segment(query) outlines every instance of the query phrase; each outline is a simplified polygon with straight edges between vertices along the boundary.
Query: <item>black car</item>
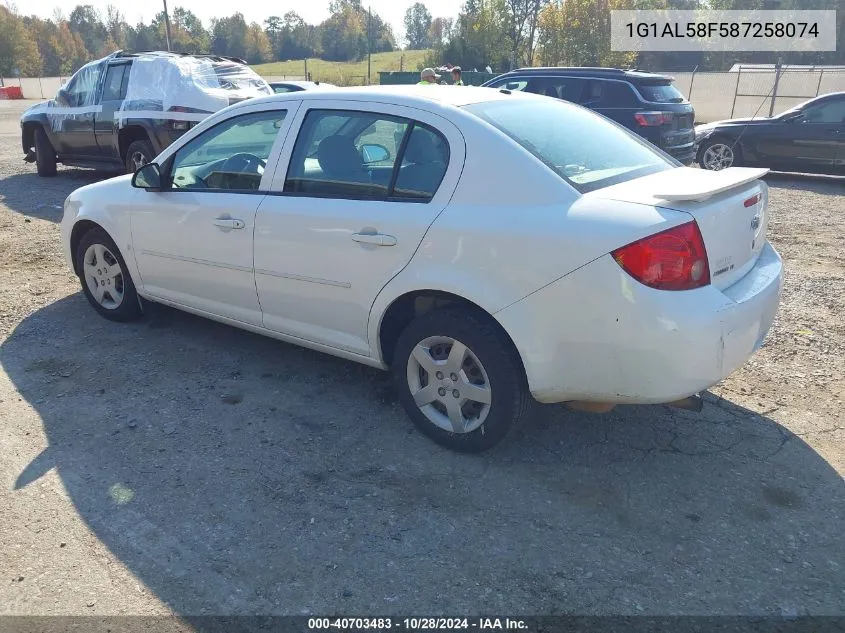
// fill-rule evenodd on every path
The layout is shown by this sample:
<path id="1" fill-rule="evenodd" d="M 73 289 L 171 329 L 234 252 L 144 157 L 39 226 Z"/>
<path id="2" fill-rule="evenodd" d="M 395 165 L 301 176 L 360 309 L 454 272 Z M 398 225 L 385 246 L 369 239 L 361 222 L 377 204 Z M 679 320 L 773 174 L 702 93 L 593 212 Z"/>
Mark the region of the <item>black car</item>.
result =
<path id="1" fill-rule="evenodd" d="M 487 87 L 530 92 L 566 100 L 591 109 L 637 133 L 684 164 L 691 164 L 695 159 L 694 124 L 694 108 L 673 85 L 671 77 L 638 71 L 607 68 L 576 68 L 552 67 L 547 68 L 521 68 L 499 76 L 483 84 Z"/>
<path id="2" fill-rule="evenodd" d="M 55 176 L 57 163 L 74 166 L 131 172 L 147 163 L 191 127 L 217 110 L 248 98 L 272 94 L 269 85 L 240 59 L 208 55 L 186 55 L 164 52 L 127 53 L 119 51 L 104 58 L 85 64 L 58 92 L 55 99 L 39 103 L 26 110 L 21 117 L 22 148 L 27 162 L 35 162 L 39 176 Z"/>
<path id="3" fill-rule="evenodd" d="M 716 170 L 738 165 L 766 167 L 774 170 L 837 175 L 845 175 L 845 91 L 825 95 L 805 102 L 773 118 L 735 119 L 711 123 L 695 127 L 698 146 L 697 159 L 702 168 Z"/>

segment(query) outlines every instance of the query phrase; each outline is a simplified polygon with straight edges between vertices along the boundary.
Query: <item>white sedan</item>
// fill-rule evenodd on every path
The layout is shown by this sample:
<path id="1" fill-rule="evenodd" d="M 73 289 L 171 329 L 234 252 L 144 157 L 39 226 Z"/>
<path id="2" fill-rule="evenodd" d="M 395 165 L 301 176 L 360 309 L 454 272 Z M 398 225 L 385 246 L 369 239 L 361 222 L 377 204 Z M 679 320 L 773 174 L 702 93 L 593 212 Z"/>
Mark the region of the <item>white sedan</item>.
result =
<path id="1" fill-rule="evenodd" d="M 238 327 L 394 372 L 402 403 L 415 424 L 436 442 L 460 451 L 484 451 L 499 442 L 518 421 L 529 399 L 599 411 L 620 404 L 670 403 L 690 408 L 701 406 L 698 394 L 736 370 L 760 347 L 774 319 L 782 285 L 782 260 L 766 240 L 768 188 L 760 178 L 766 170 L 731 168 L 715 173 L 685 167 L 627 130 L 586 109 L 559 100 L 489 88 L 404 86 L 301 92 L 246 101 L 215 113 L 134 174 L 83 187 L 67 197 L 62 224 L 64 252 L 92 306 L 106 318 L 124 322 L 142 316 L 143 300 L 162 303 Z"/>

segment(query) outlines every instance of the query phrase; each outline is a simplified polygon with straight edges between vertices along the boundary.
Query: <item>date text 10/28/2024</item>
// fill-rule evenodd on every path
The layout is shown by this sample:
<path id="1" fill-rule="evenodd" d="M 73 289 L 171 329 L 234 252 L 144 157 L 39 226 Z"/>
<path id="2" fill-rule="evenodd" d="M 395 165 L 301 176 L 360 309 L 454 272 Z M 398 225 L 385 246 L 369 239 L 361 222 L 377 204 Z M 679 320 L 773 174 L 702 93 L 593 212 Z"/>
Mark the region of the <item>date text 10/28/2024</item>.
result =
<path id="1" fill-rule="evenodd" d="M 351 618 L 335 617 L 337 618 L 308 618 L 308 630 L 348 630 L 353 631 L 376 630 L 413 630 L 417 631 L 436 630 L 525 630 L 529 627 L 524 620 L 508 618 L 492 618 L 488 617 L 468 618 L 417 617 L 403 618 L 363 618 L 359 617 Z"/>

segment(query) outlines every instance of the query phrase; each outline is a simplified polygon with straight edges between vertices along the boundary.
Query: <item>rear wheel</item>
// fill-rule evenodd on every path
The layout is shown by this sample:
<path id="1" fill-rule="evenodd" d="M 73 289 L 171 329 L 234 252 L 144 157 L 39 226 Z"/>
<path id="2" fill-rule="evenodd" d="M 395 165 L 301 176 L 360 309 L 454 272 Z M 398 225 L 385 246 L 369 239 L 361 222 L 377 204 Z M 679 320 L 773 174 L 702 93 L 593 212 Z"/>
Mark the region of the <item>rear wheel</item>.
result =
<path id="1" fill-rule="evenodd" d="M 142 314 L 138 296 L 124 260 L 113 240 L 103 229 L 95 228 L 87 232 L 80 241 L 75 254 L 76 266 L 85 296 L 94 308 L 105 318 L 116 321 L 130 321 L 139 318 Z"/>
<path id="2" fill-rule="evenodd" d="M 707 140 L 699 155 L 699 165 L 704 169 L 717 171 L 738 165 L 740 157 L 739 148 L 734 146 L 733 142 L 728 139 L 716 137 L 717 138 Z"/>
<path id="3" fill-rule="evenodd" d="M 487 450 L 499 443 L 519 422 L 528 400 L 528 391 L 521 363 L 509 342 L 491 323 L 470 311 L 456 308 L 446 308 L 424 314 L 410 323 L 397 342 L 392 368 L 400 399 L 406 411 L 418 429 L 440 445 L 461 452 L 479 452 Z"/>
<path id="4" fill-rule="evenodd" d="M 139 140 L 130 144 L 125 155 L 124 160 L 127 174 L 133 174 L 139 169 L 153 160 L 155 156 L 153 148 L 149 141 L 145 140 Z"/>
<path id="5" fill-rule="evenodd" d="M 36 160 L 37 174 L 43 177 L 52 177 L 57 175 L 57 158 L 56 153 L 44 129 L 40 126 L 35 129 L 34 139 Z"/>

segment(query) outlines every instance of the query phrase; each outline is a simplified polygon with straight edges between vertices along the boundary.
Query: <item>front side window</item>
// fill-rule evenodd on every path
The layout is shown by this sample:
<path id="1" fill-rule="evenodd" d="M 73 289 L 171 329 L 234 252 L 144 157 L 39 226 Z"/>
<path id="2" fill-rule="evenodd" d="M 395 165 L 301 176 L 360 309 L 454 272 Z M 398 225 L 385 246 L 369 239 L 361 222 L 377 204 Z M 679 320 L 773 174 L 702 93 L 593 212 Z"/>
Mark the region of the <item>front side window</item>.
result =
<path id="1" fill-rule="evenodd" d="M 96 96 L 96 89 L 100 77 L 102 64 L 100 63 L 91 63 L 81 68 L 70 81 L 65 89 L 68 96 L 69 106 L 78 107 L 94 105 Z"/>
<path id="2" fill-rule="evenodd" d="M 840 124 L 845 123 L 845 100 L 836 100 L 834 101 L 828 101 L 824 103 L 807 108 L 802 120 L 803 123 Z"/>
<path id="3" fill-rule="evenodd" d="M 285 110 L 273 110 L 240 115 L 227 120 L 206 131 L 178 150 L 172 160 L 171 183 L 172 189 L 246 191 L 258 190 L 270 152 L 281 128 L 286 114 Z"/>
<path id="4" fill-rule="evenodd" d="M 330 110 L 312 110 L 306 116 L 294 148 L 284 190 L 289 193 L 338 198 L 359 199 L 428 201 L 434 196 L 448 164 L 448 145 L 442 136 L 427 126 L 404 118 L 368 112 Z"/>
<path id="5" fill-rule="evenodd" d="M 501 80 L 493 84 L 489 87 L 500 89 L 505 89 L 513 91 L 524 91 L 528 86 L 528 79 L 510 78 L 508 79 Z"/>
<path id="6" fill-rule="evenodd" d="M 652 147 L 644 140 L 618 125 L 590 111 L 559 100 L 545 99 L 513 99 L 470 104 L 465 108 L 508 136 L 582 193 L 678 166 L 677 162 Z"/>

